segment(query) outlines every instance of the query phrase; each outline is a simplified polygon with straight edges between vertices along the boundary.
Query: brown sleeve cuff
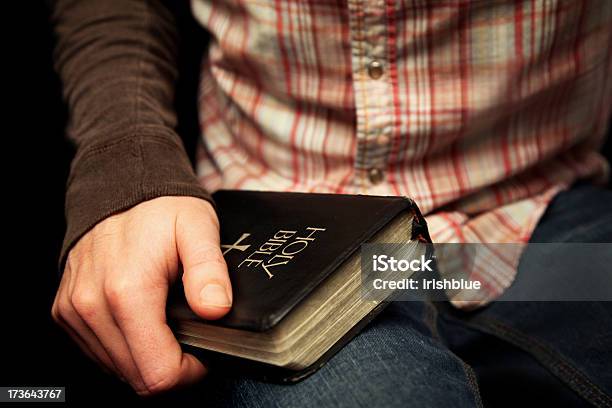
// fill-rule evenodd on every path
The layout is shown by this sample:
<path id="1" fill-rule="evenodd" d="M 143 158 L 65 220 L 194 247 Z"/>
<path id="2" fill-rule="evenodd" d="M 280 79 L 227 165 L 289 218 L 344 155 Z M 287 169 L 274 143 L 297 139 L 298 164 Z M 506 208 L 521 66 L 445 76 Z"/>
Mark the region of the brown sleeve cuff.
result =
<path id="1" fill-rule="evenodd" d="M 141 202 L 162 196 L 189 196 L 198 197 L 213 203 L 210 195 L 200 186 L 178 136 L 168 129 L 155 126 L 147 126 L 131 130 L 124 135 L 98 146 L 93 146 L 78 154 L 73 161 L 67 187 L 65 210 L 67 223 L 67 229 L 62 248 L 59 263 L 60 272 L 63 271 L 69 251 L 81 237 L 99 222 L 109 216 L 128 209 Z"/>

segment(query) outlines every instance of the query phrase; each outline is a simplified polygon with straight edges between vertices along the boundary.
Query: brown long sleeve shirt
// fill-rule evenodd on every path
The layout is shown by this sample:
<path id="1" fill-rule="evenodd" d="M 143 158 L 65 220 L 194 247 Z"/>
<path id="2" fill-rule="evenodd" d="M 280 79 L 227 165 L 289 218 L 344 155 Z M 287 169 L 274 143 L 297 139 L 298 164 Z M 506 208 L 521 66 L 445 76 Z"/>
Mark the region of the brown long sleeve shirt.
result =
<path id="1" fill-rule="evenodd" d="M 177 75 L 177 34 L 172 15 L 157 0 L 108 0 L 102 1 L 58 0 L 53 3 L 52 23 L 56 34 L 55 65 L 63 83 L 64 94 L 69 108 L 68 136 L 77 146 L 76 155 L 72 163 L 66 191 L 66 207 L 67 229 L 60 257 L 60 266 L 62 270 L 69 251 L 79 238 L 97 223 L 110 215 L 127 209 L 143 201 L 162 196 L 192 196 L 210 200 L 210 196 L 198 183 L 180 139 L 175 131 L 176 116 L 173 110 L 174 86 Z"/>

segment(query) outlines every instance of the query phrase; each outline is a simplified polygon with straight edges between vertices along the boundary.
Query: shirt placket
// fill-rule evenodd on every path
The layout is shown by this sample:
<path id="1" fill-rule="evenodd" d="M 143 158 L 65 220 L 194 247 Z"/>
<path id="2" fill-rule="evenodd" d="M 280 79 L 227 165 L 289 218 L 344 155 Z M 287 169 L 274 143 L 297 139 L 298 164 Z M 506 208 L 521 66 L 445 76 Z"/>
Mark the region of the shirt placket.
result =
<path id="1" fill-rule="evenodd" d="M 351 37 L 352 71 L 355 97 L 357 146 L 355 161 L 355 185 L 362 192 L 376 194 L 386 193 L 388 189 L 388 159 L 392 142 L 394 116 L 393 111 L 393 85 L 390 72 L 392 62 L 388 57 L 388 33 L 385 0 L 348 0 L 349 20 Z"/>

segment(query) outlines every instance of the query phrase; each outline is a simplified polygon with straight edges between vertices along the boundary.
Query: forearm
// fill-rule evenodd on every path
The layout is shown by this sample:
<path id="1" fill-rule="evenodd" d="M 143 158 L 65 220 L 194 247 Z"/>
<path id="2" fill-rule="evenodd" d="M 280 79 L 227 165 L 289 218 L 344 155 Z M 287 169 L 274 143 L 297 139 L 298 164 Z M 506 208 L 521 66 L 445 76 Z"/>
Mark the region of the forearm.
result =
<path id="1" fill-rule="evenodd" d="M 59 0 L 54 2 L 52 20 L 57 38 L 55 65 L 63 84 L 64 94 L 70 113 L 68 135 L 77 147 L 67 186 L 66 201 L 67 230 L 61 254 L 60 267 L 64 264 L 68 251 L 81 236 L 102 219 L 149 199 L 165 195 L 186 195 L 209 199 L 209 195 L 199 186 L 179 137 L 175 132 L 176 117 L 173 110 L 174 84 L 177 75 L 176 64 L 177 36 L 173 18 L 158 1 L 128 0 Z"/>

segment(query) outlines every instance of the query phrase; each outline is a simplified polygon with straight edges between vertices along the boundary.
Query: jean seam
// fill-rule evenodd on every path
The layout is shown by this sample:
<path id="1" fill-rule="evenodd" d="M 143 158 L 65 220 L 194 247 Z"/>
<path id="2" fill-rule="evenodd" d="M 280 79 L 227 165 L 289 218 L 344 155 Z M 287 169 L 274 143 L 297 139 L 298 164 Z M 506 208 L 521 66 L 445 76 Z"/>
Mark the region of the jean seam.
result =
<path id="1" fill-rule="evenodd" d="M 476 406 L 482 408 L 483 404 L 476 375 L 471 366 L 470 366 L 452 351 L 448 350 L 451 356 L 460 363 L 467 380 L 468 386 L 473 396 Z M 440 335 L 437 326 L 438 309 L 429 301 L 425 301 L 423 311 L 423 320 L 430 332 L 433 339 L 438 342 L 443 343 L 442 337 Z"/>
<path id="2" fill-rule="evenodd" d="M 463 370 L 468 382 L 468 385 L 474 397 L 475 401 L 477 407 L 482 408 L 483 404 L 482 399 L 480 393 L 476 375 L 474 371 L 471 366 L 466 363 L 460 358 L 453 353 L 452 353 L 460 362 L 462 366 Z"/>
<path id="3" fill-rule="evenodd" d="M 431 302 L 427 301 L 424 304 L 424 313 L 423 319 L 433 338 L 438 341 L 441 341 L 441 337 L 437 328 L 437 311 Z"/>
<path id="4" fill-rule="evenodd" d="M 500 338 L 529 353 L 573 390 L 595 406 L 604 407 L 612 407 L 612 400 L 608 394 L 590 380 L 581 370 L 577 368 L 556 351 L 552 349 L 542 342 L 495 319 L 478 317 L 469 321 L 462 321 L 472 327 L 495 335 Z"/>

